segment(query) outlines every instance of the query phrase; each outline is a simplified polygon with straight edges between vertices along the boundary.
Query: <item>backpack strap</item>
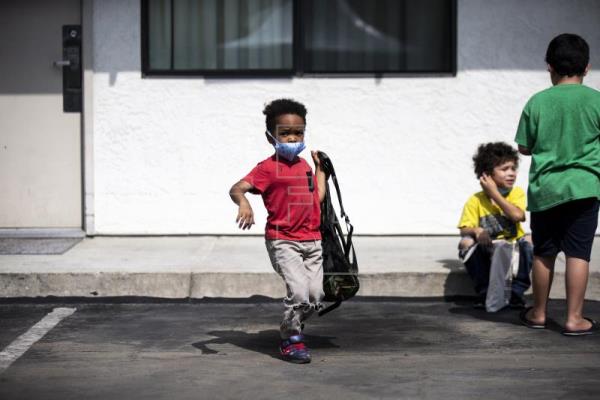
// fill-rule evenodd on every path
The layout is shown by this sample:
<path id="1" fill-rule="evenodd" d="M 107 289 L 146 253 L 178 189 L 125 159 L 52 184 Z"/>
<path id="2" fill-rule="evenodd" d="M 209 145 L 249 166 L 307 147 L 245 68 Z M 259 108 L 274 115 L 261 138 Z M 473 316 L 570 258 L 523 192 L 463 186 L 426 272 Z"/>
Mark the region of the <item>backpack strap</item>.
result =
<path id="1" fill-rule="evenodd" d="M 326 153 L 319 151 L 318 156 L 321 163 L 321 166 L 326 174 L 327 180 L 331 176 L 336 192 L 340 207 L 341 216 L 346 219 L 346 222 L 349 223 L 349 220 L 346 214 L 343 206 L 341 194 L 334 167 L 329 157 Z"/>
<path id="2" fill-rule="evenodd" d="M 340 208 L 340 214 L 346 224 L 347 234 L 343 234 L 340 226 L 336 223 L 336 229 L 340 238 L 343 243 L 344 254 L 348 258 L 351 248 L 354 253 L 354 250 L 352 244 L 353 226 L 350 222 L 350 220 L 344 209 L 339 185 L 335 171 L 331 160 L 327 154 L 321 151 L 317 154 L 321 163 L 321 166 L 326 174 L 327 179 L 331 177 L 335 188 Z"/>
<path id="3" fill-rule="evenodd" d="M 319 318 L 320 317 L 332 311 L 340 306 L 342 302 L 342 300 L 337 300 L 336 302 L 324 309 L 319 311 L 318 314 Z"/>

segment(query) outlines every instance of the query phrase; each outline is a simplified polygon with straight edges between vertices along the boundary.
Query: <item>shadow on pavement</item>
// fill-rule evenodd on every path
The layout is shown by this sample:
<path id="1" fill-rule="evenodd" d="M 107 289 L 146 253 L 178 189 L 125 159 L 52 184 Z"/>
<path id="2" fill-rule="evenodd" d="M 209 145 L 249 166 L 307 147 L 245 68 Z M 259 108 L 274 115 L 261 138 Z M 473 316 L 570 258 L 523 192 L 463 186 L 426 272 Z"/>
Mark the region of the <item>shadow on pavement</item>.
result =
<path id="1" fill-rule="evenodd" d="M 507 307 L 495 313 L 489 313 L 482 309 L 473 308 L 475 293 L 473 290 L 473 297 L 463 296 L 456 296 L 456 293 L 464 292 L 465 278 L 469 279 L 465 271 L 464 266 L 460 260 L 456 259 L 442 259 L 437 261 L 450 271 L 444 285 L 444 300 L 455 305 L 447 310 L 450 314 L 464 315 L 486 321 L 522 326 L 518 316 L 522 309 L 512 309 Z M 550 316 L 547 321 L 547 329 L 552 331 L 561 332 L 563 328 L 558 322 Z M 554 306 L 558 306 L 558 301 L 554 301 Z"/>
<path id="2" fill-rule="evenodd" d="M 449 273 L 444 283 L 444 297 L 446 298 L 454 296 L 461 293 L 465 293 L 465 285 L 469 285 L 471 287 L 470 281 L 465 269 L 461 261 L 457 259 L 441 259 L 436 261 L 442 265 L 442 267 L 448 269 Z M 473 296 L 476 294 L 472 291 Z"/>
<path id="3" fill-rule="evenodd" d="M 448 313 L 469 316 L 481 320 L 514 325 L 523 326 L 519 319 L 519 313 L 523 310 L 519 309 L 512 309 L 507 307 L 495 313 L 489 313 L 482 309 L 477 309 L 473 308 L 472 301 L 465 299 L 458 299 L 451 302 L 456 305 L 448 309 Z M 566 300 L 550 300 L 548 308 L 547 329 L 548 330 L 560 333 L 563 329 L 562 324 L 554 318 L 557 317 L 562 318 L 566 317 Z M 599 303 L 596 301 L 589 300 L 585 304 L 590 306 L 595 303 Z M 584 314 L 586 308 L 584 305 Z"/>
<path id="4" fill-rule="evenodd" d="M 215 338 L 209 340 L 197 342 L 191 345 L 200 350 L 205 355 L 216 355 L 222 353 L 207 346 L 214 344 L 231 344 L 244 349 L 264 354 L 279 359 L 278 346 L 280 339 L 278 330 L 273 329 L 260 331 L 256 333 L 250 333 L 242 331 L 231 330 L 221 331 L 212 331 L 207 333 Z M 320 349 L 339 348 L 339 346 L 332 342 L 337 337 L 328 336 L 305 335 L 306 343 L 310 349 Z"/>

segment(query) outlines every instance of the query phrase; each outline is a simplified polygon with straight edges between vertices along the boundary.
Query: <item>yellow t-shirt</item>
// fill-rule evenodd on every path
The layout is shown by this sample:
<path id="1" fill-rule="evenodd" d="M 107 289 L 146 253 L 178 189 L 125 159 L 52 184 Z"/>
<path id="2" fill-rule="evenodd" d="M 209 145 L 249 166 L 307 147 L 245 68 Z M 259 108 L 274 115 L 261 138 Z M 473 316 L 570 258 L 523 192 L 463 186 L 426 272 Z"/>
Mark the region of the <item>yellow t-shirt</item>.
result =
<path id="1" fill-rule="evenodd" d="M 497 239 L 514 240 L 520 238 L 525 235 L 520 223 L 516 223 L 507 218 L 499 206 L 495 205 L 485 193 L 482 191 L 471 196 L 465 204 L 459 224 L 457 228 L 470 228 L 481 227 L 487 231 L 492 239 Z M 526 199 L 525 192 L 520 188 L 515 186 L 505 198 L 510 203 L 525 211 L 526 207 Z"/>

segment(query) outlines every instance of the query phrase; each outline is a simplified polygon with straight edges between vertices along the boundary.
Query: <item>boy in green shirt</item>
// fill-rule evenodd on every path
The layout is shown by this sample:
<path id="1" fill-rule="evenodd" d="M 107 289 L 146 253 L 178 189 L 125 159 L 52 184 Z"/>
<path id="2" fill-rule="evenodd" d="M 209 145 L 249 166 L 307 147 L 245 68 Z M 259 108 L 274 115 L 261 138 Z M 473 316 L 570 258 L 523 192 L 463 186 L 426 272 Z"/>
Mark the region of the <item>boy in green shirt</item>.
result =
<path id="1" fill-rule="evenodd" d="M 534 248 L 533 279 L 534 306 L 524 310 L 520 317 L 523 324 L 531 328 L 542 329 L 546 327 L 546 309 L 553 276 L 555 258 L 559 251 L 564 251 L 566 258 L 567 317 L 563 334 L 569 336 L 588 335 L 599 329 L 596 322 L 583 316 L 583 306 L 589 271 L 589 263 L 592 245 L 598 222 L 598 207 L 600 196 L 600 92 L 583 85 L 583 78 L 589 70 L 589 47 L 583 38 L 573 34 L 562 34 L 552 40 L 547 48 L 546 59 L 553 87 L 535 94 L 527 103 L 521 116 L 515 140 L 519 146 L 520 154 L 533 156 L 529 173 L 528 208 L 531 213 L 531 225 Z"/>

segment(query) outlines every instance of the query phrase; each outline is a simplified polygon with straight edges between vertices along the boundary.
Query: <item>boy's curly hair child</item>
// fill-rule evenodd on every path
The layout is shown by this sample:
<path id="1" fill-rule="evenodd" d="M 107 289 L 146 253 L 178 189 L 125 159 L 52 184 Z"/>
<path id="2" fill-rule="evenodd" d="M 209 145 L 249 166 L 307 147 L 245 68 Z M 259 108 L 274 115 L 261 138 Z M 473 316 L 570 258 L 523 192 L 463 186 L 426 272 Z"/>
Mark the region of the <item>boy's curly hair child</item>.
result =
<path id="1" fill-rule="evenodd" d="M 254 213 L 244 193 L 250 192 L 261 195 L 268 214 L 265 230 L 266 247 L 274 270 L 283 278 L 287 293 L 284 302 L 285 309 L 280 329 L 281 340 L 280 351 L 283 358 L 296 363 L 310 362 L 310 354 L 304 343 L 303 330 L 305 322 L 315 310 L 320 309 L 323 296 L 323 277 L 320 223 L 320 203 L 325 198 L 326 182 L 316 151 L 311 152 L 316 169 L 314 173 L 306 161 L 297 155 L 304 149 L 304 142 L 307 110 L 301 103 L 288 99 L 277 99 L 264 108 L 267 141 L 274 146 L 275 153 L 259 163 L 243 178 L 231 187 L 230 196 L 239 207 L 236 221 L 241 229 L 249 229 L 254 223 Z"/>
<path id="2" fill-rule="evenodd" d="M 512 281 L 512 294 L 508 301 L 514 307 L 524 306 L 523 294 L 530 286 L 529 272 L 531 265 L 531 247 L 520 224 L 525 220 L 525 193 L 521 188 L 514 186 L 519 158 L 516 150 L 504 142 L 494 142 L 479 145 L 477 151 L 473 157 L 474 171 L 483 190 L 472 195 L 465 204 L 458 227 L 460 231 L 459 255 L 473 281 L 478 298 L 476 304 L 479 308 L 485 306 L 490 311 L 496 311 L 496 306 L 491 305 L 492 300 L 488 300 L 488 286 L 490 279 L 490 270 L 494 264 L 494 260 L 499 260 L 498 247 L 493 244 L 500 241 L 519 244 L 519 271 Z"/>

